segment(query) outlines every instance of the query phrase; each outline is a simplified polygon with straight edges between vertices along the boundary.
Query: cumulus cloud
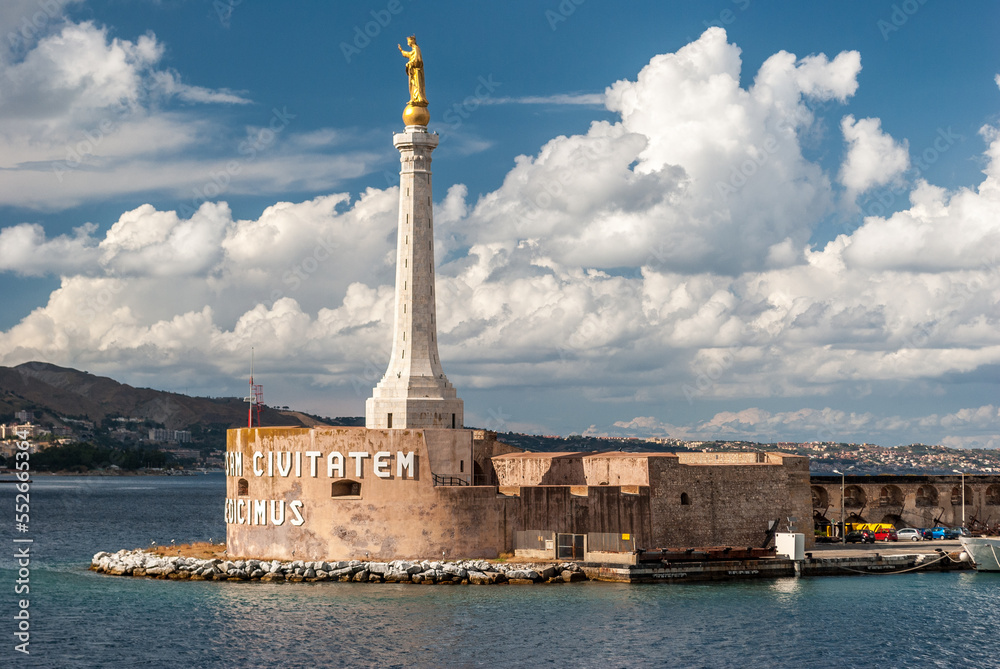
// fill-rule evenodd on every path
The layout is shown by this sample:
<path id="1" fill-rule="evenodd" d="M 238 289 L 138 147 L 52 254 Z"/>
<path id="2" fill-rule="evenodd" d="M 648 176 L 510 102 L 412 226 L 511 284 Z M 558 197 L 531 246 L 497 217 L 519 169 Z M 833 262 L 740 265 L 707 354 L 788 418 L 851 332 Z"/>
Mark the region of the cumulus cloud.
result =
<path id="1" fill-rule="evenodd" d="M 736 412 L 720 412 L 705 420 L 689 425 L 673 425 L 648 416 L 634 418 L 627 421 L 617 421 L 605 430 L 593 425 L 585 433 L 595 436 L 670 437 L 688 440 L 752 440 L 765 442 L 786 440 L 822 442 L 826 441 L 881 442 L 885 445 L 898 445 L 902 443 L 935 443 L 958 448 L 1000 448 L 1000 417 L 996 406 L 985 405 L 977 408 L 964 408 L 946 415 L 898 416 L 879 416 L 871 412 L 849 412 L 828 407 L 821 409 L 806 408 L 793 411 L 773 412 L 757 408 L 751 408 Z M 894 440 L 901 434 L 923 437 L 899 442 Z M 967 434 L 970 429 L 978 433 L 973 435 Z"/>
<path id="2" fill-rule="evenodd" d="M 841 128 L 848 145 L 848 150 L 839 174 L 839 180 L 847 190 L 851 200 L 871 188 L 899 182 L 901 176 L 909 167 L 909 156 L 906 142 L 898 143 L 881 129 L 881 120 L 877 118 L 866 118 L 855 121 L 853 115 L 847 115 L 842 119 Z"/>
<path id="3" fill-rule="evenodd" d="M 474 200 L 460 183 L 441 193 L 435 207 L 439 344 L 447 373 L 459 389 L 529 389 L 616 408 L 623 419 L 638 414 L 632 405 L 686 407 L 725 400 L 733 409 L 691 425 L 671 425 L 651 411 L 614 428 L 675 436 L 750 438 L 828 432 L 830 440 L 852 435 L 940 434 L 942 439 L 983 439 L 998 432 L 995 415 L 949 407 L 937 422 L 828 408 L 786 410 L 751 408 L 768 401 L 830 407 L 834 396 L 859 400 L 884 394 L 939 393 L 948 383 L 986 376 L 1000 365 L 1000 279 L 995 257 L 1000 142 L 996 129 L 985 127 L 987 172 L 980 186 L 951 191 L 920 181 L 910 193 L 910 207 L 887 218 L 869 216 L 862 227 L 819 248 L 807 247 L 813 226 L 832 209 L 831 175 L 803 154 L 801 137 L 817 124 L 810 101 L 847 102 L 856 90 L 861 58 L 855 52 L 802 58 L 782 52 L 766 60 L 747 89 L 742 86 L 740 51 L 715 28 L 676 53 L 657 56 L 631 81 L 616 82 L 606 91 L 607 104 L 621 119 L 594 123 L 584 134 L 552 138 L 532 156 L 521 156 L 497 189 Z M 123 214 L 102 234 L 95 225 L 50 238 L 41 227 L 23 223 L 0 230 L 0 268 L 10 272 L 59 274 L 62 282 L 46 303 L 0 336 L 0 364 L 43 359 L 143 381 L 205 388 L 244 369 L 251 344 L 294 401 L 323 413 L 357 413 L 385 368 L 391 328 L 398 188 L 273 204 L 252 220 L 235 220 L 228 206 L 211 197 L 178 211 L 161 211 L 148 204 Z M 887 138 L 876 122 L 849 120 L 848 154 Z M 302 137 L 303 144 L 335 144 L 335 134 Z"/>
<path id="4" fill-rule="evenodd" d="M 12 272 L 22 276 L 42 276 L 53 273 L 73 273 L 89 271 L 97 257 L 97 248 L 91 236 L 96 229 L 96 225 L 88 224 L 75 229 L 73 235 L 61 235 L 49 240 L 42 225 L 24 223 L 0 229 L 0 270 Z"/>
<path id="5" fill-rule="evenodd" d="M 296 114 L 284 108 L 262 111 L 259 127 L 247 127 L 245 140 L 201 110 L 205 105 L 246 106 L 250 101 L 245 93 L 226 89 L 211 89 L 182 81 L 177 72 L 159 67 L 166 47 L 152 32 L 130 39 L 110 36 L 108 29 L 91 22 L 74 23 L 62 15 L 63 2 L 19 3 L 20 19 L 16 12 L 0 12 L 0 24 L 12 21 L 11 35 L 18 36 L 18 20 L 30 21 L 24 38 L 14 39 L 0 62 L 0 163 L 5 175 L 0 185 L 0 203 L 44 210 L 55 210 L 124 193 L 155 192 L 190 198 L 190 193 L 208 193 L 201 200 L 214 199 L 222 193 L 272 192 L 313 187 L 327 188 L 341 179 L 363 173 L 373 156 L 360 151 L 329 156 L 326 145 L 299 141 L 293 125 Z"/>
<path id="6" fill-rule="evenodd" d="M 621 115 L 620 123 L 594 123 L 587 134 L 553 139 L 534 157 L 521 156 L 501 188 L 476 202 L 463 226 L 468 236 L 482 242 L 510 245 L 526 239 L 545 238 L 554 262 L 605 269 L 665 265 L 691 273 L 707 269 L 732 274 L 748 269 L 798 262 L 816 217 L 831 206 L 829 177 L 802 156 L 799 135 L 814 122 L 808 100 L 847 99 L 854 92 L 861 61 L 856 52 L 846 52 L 829 61 L 824 55 L 799 59 L 783 51 L 765 61 L 749 89 L 742 88 L 740 50 L 716 27 L 676 53 L 653 57 L 634 81 L 619 81 L 607 89 L 606 108 Z"/>
<path id="7" fill-rule="evenodd" d="M 837 242 L 847 245 L 843 253 L 845 261 L 857 267 L 935 272 L 945 270 L 979 269 L 993 274 L 998 266 L 997 252 L 1000 247 L 1000 229 L 996 224 L 998 208 L 1000 204 L 1000 135 L 995 128 L 986 125 L 980 133 L 989 143 L 986 153 L 988 162 L 984 171 L 986 177 L 977 189 L 963 188 L 950 192 L 921 180 L 910 194 L 910 207 L 889 217 L 867 217 L 863 226 L 849 237 Z"/>
<path id="8" fill-rule="evenodd" d="M 493 97 L 485 98 L 479 102 L 486 105 L 511 104 L 570 105 L 597 106 L 605 104 L 604 94 L 584 93 L 576 94 L 558 94 L 546 96 L 527 96 L 515 98 L 509 97 Z"/>

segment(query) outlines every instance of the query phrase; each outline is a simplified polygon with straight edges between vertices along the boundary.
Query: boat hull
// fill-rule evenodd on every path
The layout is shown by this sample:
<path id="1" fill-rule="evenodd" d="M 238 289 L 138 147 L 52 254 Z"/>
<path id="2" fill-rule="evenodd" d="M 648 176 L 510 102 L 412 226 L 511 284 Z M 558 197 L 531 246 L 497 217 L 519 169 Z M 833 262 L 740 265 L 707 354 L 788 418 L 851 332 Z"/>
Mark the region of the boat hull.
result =
<path id="1" fill-rule="evenodd" d="M 965 551 L 970 557 L 977 571 L 994 572 L 1000 572 L 1000 538 L 996 537 L 991 538 L 981 537 L 961 537 L 960 541 Z"/>

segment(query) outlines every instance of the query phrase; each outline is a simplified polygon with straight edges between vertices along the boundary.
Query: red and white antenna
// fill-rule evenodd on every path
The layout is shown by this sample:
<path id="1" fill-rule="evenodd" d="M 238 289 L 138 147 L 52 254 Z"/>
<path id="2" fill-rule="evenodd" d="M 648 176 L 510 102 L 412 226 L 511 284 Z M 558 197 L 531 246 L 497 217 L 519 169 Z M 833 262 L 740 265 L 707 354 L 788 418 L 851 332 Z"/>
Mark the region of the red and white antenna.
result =
<path id="1" fill-rule="evenodd" d="M 253 374 L 254 362 L 254 350 L 252 346 L 251 351 L 251 362 L 249 386 L 250 386 L 250 395 L 243 400 L 249 403 L 248 420 L 248 428 L 253 428 L 254 418 L 254 412 L 256 409 L 257 417 L 257 426 L 261 428 L 260 417 L 260 412 L 263 405 L 263 393 L 262 384 L 254 384 Z"/>

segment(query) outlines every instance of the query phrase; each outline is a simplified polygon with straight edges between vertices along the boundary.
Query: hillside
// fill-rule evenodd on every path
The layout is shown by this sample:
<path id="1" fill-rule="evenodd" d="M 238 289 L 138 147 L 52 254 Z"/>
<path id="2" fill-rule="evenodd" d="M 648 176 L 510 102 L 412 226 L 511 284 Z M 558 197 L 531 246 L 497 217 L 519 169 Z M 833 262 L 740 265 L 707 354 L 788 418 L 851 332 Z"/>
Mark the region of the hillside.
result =
<path id="1" fill-rule="evenodd" d="M 106 377 L 101 377 L 77 370 L 40 362 L 30 362 L 13 367 L 0 367 L 0 418 L 7 417 L 22 409 L 33 410 L 42 422 L 51 422 L 62 417 L 89 420 L 97 424 L 110 417 L 139 418 L 176 431 L 194 427 L 237 427 L 246 425 L 248 406 L 241 398 L 202 398 L 144 388 L 135 388 Z M 297 414 L 280 412 L 266 407 L 261 413 L 261 424 L 266 425 L 304 425 Z"/>

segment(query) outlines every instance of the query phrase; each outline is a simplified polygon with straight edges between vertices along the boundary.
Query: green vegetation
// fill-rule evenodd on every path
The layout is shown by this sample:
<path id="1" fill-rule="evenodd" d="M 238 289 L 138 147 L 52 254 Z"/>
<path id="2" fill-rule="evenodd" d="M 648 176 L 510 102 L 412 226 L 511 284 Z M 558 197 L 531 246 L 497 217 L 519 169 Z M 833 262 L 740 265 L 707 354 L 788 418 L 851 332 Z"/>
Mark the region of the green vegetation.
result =
<path id="1" fill-rule="evenodd" d="M 49 448 L 31 455 L 31 469 L 38 471 L 74 471 L 83 472 L 95 469 L 106 469 L 114 466 L 124 470 L 134 470 L 144 468 L 162 468 L 166 463 L 168 455 L 158 450 L 143 450 L 124 448 L 111 448 L 85 443 L 79 443 Z"/>

